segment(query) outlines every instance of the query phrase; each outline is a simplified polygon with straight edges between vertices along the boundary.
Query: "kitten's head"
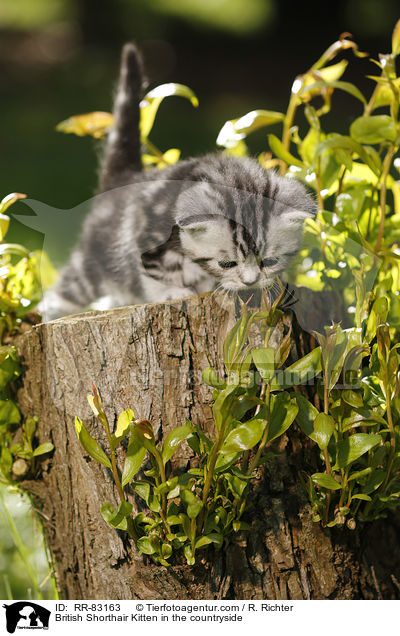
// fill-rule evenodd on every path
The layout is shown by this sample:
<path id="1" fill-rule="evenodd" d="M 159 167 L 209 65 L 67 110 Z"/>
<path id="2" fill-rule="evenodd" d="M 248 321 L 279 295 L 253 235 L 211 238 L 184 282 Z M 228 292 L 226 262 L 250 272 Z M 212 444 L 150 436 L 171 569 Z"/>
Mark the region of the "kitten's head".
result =
<path id="1" fill-rule="evenodd" d="M 211 161 L 207 171 L 203 168 L 199 181 L 188 184 L 178 200 L 176 220 L 180 229 L 180 239 L 183 249 L 191 258 L 216 278 L 225 290 L 238 290 L 244 288 L 267 288 L 287 266 L 291 258 L 300 249 L 304 219 L 315 214 L 316 208 L 315 203 L 302 184 L 293 179 L 280 177 L 273 172 L 267 172 L 254 160 L 223 157 L 217 161 Z"/>

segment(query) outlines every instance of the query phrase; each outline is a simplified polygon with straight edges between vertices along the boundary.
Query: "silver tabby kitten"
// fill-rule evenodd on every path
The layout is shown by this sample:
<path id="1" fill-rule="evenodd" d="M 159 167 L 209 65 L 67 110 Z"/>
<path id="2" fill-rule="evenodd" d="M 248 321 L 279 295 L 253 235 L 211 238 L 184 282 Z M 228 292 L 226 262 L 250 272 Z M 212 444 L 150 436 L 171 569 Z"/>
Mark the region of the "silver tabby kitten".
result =
<path id="1" fill-rule="evenodd" d="M 99 193 L 85 222 L 81 239 L 68 264 L 62 269 L 59 281 L 45 296 L 41 308 L 46 320 L 81 311 L 101 299 L 100 308 L 106 308 L 142 302 L 160 302 L 214 289 L 218 286 L 226 290 L 269 287 L 299 248 L 304 218 L 315 214 L 315 203 L 302 184 L 294 180 L 263 169 L 256 160 L 212 154 L 179 162 L 167 169 L 142 172 L 139 124 L 139 104 L 143 80 L 141 59 L 134 44 L 128 44 L 123 48 L 119 83 L 114 108 L 115 124 L 108 137 L 101 169 Z"/>

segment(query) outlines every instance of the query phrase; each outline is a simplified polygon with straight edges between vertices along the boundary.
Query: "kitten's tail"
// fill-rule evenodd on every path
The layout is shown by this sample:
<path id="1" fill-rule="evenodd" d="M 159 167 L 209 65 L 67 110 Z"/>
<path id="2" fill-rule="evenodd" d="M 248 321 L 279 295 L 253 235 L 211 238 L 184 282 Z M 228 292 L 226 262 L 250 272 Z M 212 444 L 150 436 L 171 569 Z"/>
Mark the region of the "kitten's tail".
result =
<path id="1" fill-rule="evenodd" d="M 140 128 L 140 103 L 144 81 L 143 76 L 143 66 L 141 56 L 135 44 L 127 43 L 122 50 L 119 81 L 114 104 L 114 125 L 108 136 L 100 170 L 99 191 L 103 192 L 117 185 L 123 185 L 129 181 L 129 175 L 133 171 L 142 171 Z"/>

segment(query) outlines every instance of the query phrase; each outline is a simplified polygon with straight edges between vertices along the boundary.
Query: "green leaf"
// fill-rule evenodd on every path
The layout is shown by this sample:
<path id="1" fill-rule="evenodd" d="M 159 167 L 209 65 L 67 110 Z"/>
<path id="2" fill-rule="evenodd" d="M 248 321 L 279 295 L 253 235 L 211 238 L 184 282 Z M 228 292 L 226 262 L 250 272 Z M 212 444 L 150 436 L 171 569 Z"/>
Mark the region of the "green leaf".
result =
<path id="1" fill-rule="evenodd" d="M 279 112 L 266 110 L 254 110 L 237 119 L 227 121 L 222 128 L 219 133 L 216 141 L 217 145 L 229 148 L 234 147 L 250 133 L 262 127 L 269 126 L 284 120 L 285 115 Z"/>
<path id="2" fill-rule="evenodd" d="M 123 438 L 127 434 L 129 430 L 130 424 L 135 418 L 133 411 L 131 409 L 127 409 L 121 413 L 118 417 L 116 429 L 114 434 L 116 439 L 119 440 Z"/>
<path id="3" fill-rule="evenodd" d="M 155 537 L 142 536 L 137 541 L 137 545 L 140 551 L 145 554 L 149 555 L 153 555 L 159 551 L 160 543 L 158 539 Z"/>
<path id="4" fill-rule="evenodd" d="M 226 383 L 218 377 L 215 371 L 211 366 L 203 371 L 202 376 L 202 381 L 208 385 L 213 387 L 219 390 L 222 390 L 226 388 Z"/>
<path id="5" fill-rule="evenodd" d="M 52 451 L 54 450 L 54 445 L 51 443 L 44 443 L 40 445 L 35 449 L 34 448 L 33 455 L 34 457 L 39 456 Z"/>
<path id="6" fill-rule="evenodd" d="M 111 469 L 111 464 L 110 460 L 98 443 L 90 435 L 85 426 L 80 418 L 76 416 L 75 419 L 75 427 L 78 438 L 81 444 L 88 454 L 99 463 Z"/>
<path id="7" fill-rule="evenodd" d="M 24 423 L 23 424 L 23 430 L 27 439 L 28 439 L 31 445 L 38 425 L 38 418 L 36 417 L 27 417 Z"/>
<path id="8" fill-rule="evenodd" d="M 259 349 L 253 349 L 251 353 L 254 362 L 262 378 L 265 382 L 269 382 L 273 376 L 275 371 L 274 364 L 274 358 L 275 352 L 273 348 L 261 348 Z"/>
<path id="9" fill-rule="evenodd" d="M 362 407 L 364 402 L 361 393 L 357 392 L 353 390 L 344 390 L 341 395 L 342 399 L 348 404 L 356 408 L 358 407 Z"/>
<path id="10" fill-rule="evenodd" d="M 210 533 L 202 536 L 197 539 L 195 545 L 196 550 L 200 548 L 204 547 L 212 543 L 217 545 L 217 547 L 221 547 L 223 540 L 223 538 L 221 534 L 217 533 L 213 532 L 215 533 Z"/>
<path id="11" fill-rule="evenodd" d="M 396 56 L 400 54 L 400 18 L 397 22 L 393 31 L 392 38 L 392 56 Z"/>
<path id="12" fill-rule="evenodd" d="M 235 498 L 240 498 L 243 494 L 243 493 L 247 486 L 247 475 L 245 479 L 240 478 L 235 475 L 229 473 L 224 475 L 229 489 L 231 491 Z"/>
<path id="13" fill-rule="evenodd" d="M 150 496 L 151 486 L 152 485 L 148 482 L 142 481 L 136 481 L 132 483 L 132 488 L 134 491 L 139 496 L 148 504 Z"/>
<path id="14" fill-rule="evenodd" d="M 342 440 L 337 443 L 336 463 L 333 469 L 336 470 L 340 468 L 344 468 L 356 460 L 364 454 L 379 444 L 383 440 L 379 434 L 358 433 Z"/>
<path id="15" fill-rule="evenodd" d="M 311 477 L 314 483 L 316 483 L 320 486 L 330 490 L 336 490 L 341 489 L 341 486 L 332 476 L 325 473 L 314 473 Z"/>
<path id="16" fill-rule="evenodd" d="M 323 413 L 319 413 L 316 418 L 314 422 L 314 436 L 318 445 L 321 450 L 325 450 L 329 443 L 331 437 L 334 431 L 335 425 L 333 418 L 329 415 Z"/>
<path id="17" fill-rule="evenodd" d="M 189 436 L 193 434 L 194 429 L 191 425 L 185 424 L 171 431 L 167 436 L 164 442 L 162 450 L 162 457 L 164 465 L 171 458 L 183 441 L 185 441 Z"/>
<path id="18" fill-rule="evenodd" d="M 216 428 L 219 433 L 222 426 L 226 419 L 230 417 L 231 406 L 238 388 L 237 384 L 230 384 L 223 390 L 219 394 L 216 399 L 212 408 L 215 421 Z"/>
<path id="19" fill-rule="evenodd" d="M 184 545 L 184 555 L 186 559 L 188 565 L 194 565 L 195 563 L 195 557 L 193 553 L 192 547 L 190 545 L 186 545 L 185 547 Z"/>
<path id="20" fill-rule="evenodd" d="M 302 162 L 294 156 L 286 149 L 281 141 L 273 134 L 269 134 L 268 139 L 271 150 L 275 156 L 281 159 L 289 165 L 293 165 L 299 167 L 303 167 Z"/>
<path id="21" fill-rule="evenodd" d="M 12 400 L 8 399 L 4 400 L 0 399 L 0 424 L 5 424 L 9 425 L 19 423 L 21 418 L 20 412 L 16 404 Z M 27 436 L 31 440 L 33 436 Z M 32 420 L 34 418 L 27 418 Z M 25 431 L 25 424 L 24 429 Z"/>
<path id="22" fill-rule="evenodd" d="M 397 136 L 396 125 L 393 119 L 387 115 L 375 115 L 371 116 L 363 116 L 356 119 L 350 127 L 350 133 L 352 138 L 359 143 L 368 144 L 376 144 L 385 141 L 390 141 L 394 142 Z"/>
<path id="23" fill-rule="evenodd" d="M 319 413 L 315 419 L 314 424 L 314 435 L 317 443 L 321 450 L 325 450 L 328 446 L 329 442 L 335 429 L 335 420 L 331 416 L 324 413 Z"/>
<path id="24" fill-rule="evenodd" d="M 260 441 L 267 421 L 259 419 L 254 419 L 242 424 L 241 423 L 228 434 L 219 452 L 222 453 L 233 453 L 251 449 Z"/>
<path id="25" fill-rule="evenodd" d="M 274 390 L 296 386 L 303 384 L 316 376 L 321 370 L 321 348 L 317 347 L 308 354 L 285 369 L 278 372 L 272 380 L 271 385 L 271 390 Z"/>
<path id="26" fill-rule="evenodd" d="M 120 503 L 116 511 L 115 511 L 111 505 L 106 503 L 101 506 L 101 513 L 105 521 L 111 526 L 118 529 L 127 530 L 127 524 L 126 517 L 130 516 L 133 507 L 131 503 L 125 501 Z"/>
<path id="27" fill-rule="evenodd" d="M 384 480 L 386 475 L 386 471 L 382 469 L 375 469 L 371 474 L 368 480 L 363 489 L 366 494 L 372 493 L 374 491 L 382 484 Z"/>
<path id="28" fill-rule="evenodd" d="M 231 371 L 231 366 L 238 361 L 238 359 L 241 355 L 247 339 L 250 328 L 254 319 L 255 315 L 249 312 L 246 305 L 243 305 L 241 318 L 240 318 L 229 332 L 225 338 L 223 346 L 223 352 L 224 362 L 229 374 Z"/>
<path id="29" fill-rule="evenodd" d="M 123 487 L 130 482 L 142 466 L 147 450 L 142 444 L 140 438 L 132 431 L 128 446 L 122 474 L 121 482 Z"/>
<path id="30" fill-rule="evenodd" d="M 358 155 L 367 165 L 377 177 L 380 174 L 381 166 L 379 157 L 377 157 L 369 152 L 368 148 L 363 146 L 351 137 L 337 134 L 332 134 L 325 140 L 320 143 L 316 151 L 317 155 L 321 155 L 326 151 L 330 149 L 335 150 L 339 149 L 349 151 Z"/>
<path id="31" fill-rule="evenodd" d="M 372 501 L 372 498 L 368 495 L 362 493 L 358 493 L 351 496 L 352 501 L 354 499 L 355 499 L 367 501 Z"/>
<path id="32" fill-rule="evenodd" d="M 235 532 L 244 531 L 249 531 L 251 530 L 251 526 L 247 523 L 242 521 L 234 521 L 232 524 L 232 526 Z"/>
<path id="33" fill-rule="evenodd" d="M 140 126 L 141 136 L 144 141 L 147 138 L 153 126 L 156 114 L 161 103 L 164 98 L 170 96 L 179 96 L 184 97 L 190 100 L 193 106 L 198 107 L 198 99 L 192 90 L 185 85 L 174 83 L 168 83 L 158 86 L 146 94 L 140 105 Z"/>
<path id="34" fill-rule="evenodd" d="M 21 368 L 15 347 L 11 346 L 0 346 L 0 390 L 3 390 L 9 383 L 17 378 L 21 373 Z"/>
<path id="35" fill-rule="evenodd" d="M 296 402 L 287 392 L 283 392 L 276 395 L 270 395 L 270 412 L 267 443 L 282 435 L 290 426 L 296 417 L 298 411 L 298 407 Z"/>
<path id="36" fill-rule="evenodd" d="M 187 508 L 187 514 L 190 519 L 195 519 L 203 508 L 203 503 L 194 493 L 187 489 L 181 489 L 181 498 L 183 502 Z"/>
<path id="37" fill-rule="evenodd" d="M 327 88 L 336 88 L 344 91 L 350 94 L 361 101 L 364 104 L 366 104 L 366 100 L 358 88 L 352 84 L 348 82 L 340 81 L 319 81 L 305 87 L 300 93 L 300 97 L 304 97 L 307 93 L 312 92 L 316 92 L 321 93 Z"/>
<path id="38" fill-rule="evenodd" d="M 237 451 L 232 453 L 220 453 L 217 458 L 214 473 L 220 473 L 225 471 L 236 462 L 240 455 Z"/>
<path id="39" fill-rule="evenodd" d="M 298 412 L 296 418 L 296 420 L 304 433 L 314 441 L 317 442 L 317 439 L 314 433 L 314 422 L 319 412 L 306 398 L 301 395 L 297 394 L 295 398 L 298 408 Z"/>

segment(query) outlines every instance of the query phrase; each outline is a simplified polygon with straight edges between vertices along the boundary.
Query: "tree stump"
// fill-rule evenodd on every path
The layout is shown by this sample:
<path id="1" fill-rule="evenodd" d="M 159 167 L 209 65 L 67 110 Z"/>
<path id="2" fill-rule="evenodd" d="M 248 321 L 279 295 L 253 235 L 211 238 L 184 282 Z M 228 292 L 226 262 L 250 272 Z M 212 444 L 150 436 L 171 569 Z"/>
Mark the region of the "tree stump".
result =
<path id="1" fill-rule="evenodd" d="M 356 531 L 325 530 L 311 520 L 309 507 L 297 471 L 316 462 L 316 455 L 295 425 L 279 442 L 279 458 L 263 470 L 254 486 L 247 518 L 252 530 L 236 537 L 227 549 L 204 551 L 200 562 L 194 566 L 180 565 L 167 568 L 157 565 L 139 553 L 127 535 L 109 527 L 99 513 L 102 502 L 118 505 L 118 498 L 110 472 L 90 458 L 81 447 L 74 429 L 74 415 L 80 415 L 91 435 L 107 448 L 105 432 L 94 418 L 86 399 L 93 382 L 100 388 L 106 413 L 111 424 L 122 410 L 132 407 L 137 417 L 151 419 L 159 439 L 188 418 L 206 428 L 211 424 L 212 391 L 201 382 L 201 372 L 210 365 L 222 374 L 221 342 L 235 319 L 234 302 L 228 300 L 222 308 L 215 296 L 203 295 L 161 304 L 126 307 L 104 312 L 92 312 L 36 326 L 17 339 L 17 345 L 25 370 L 17 396 L 23 416 L 39 415 L 39 442 L 52 441 L 55 447 L 54 453 L 42 461 L 37 476 L 22 483 L 22 487 L 30 494 L 42 518 L 46 540 L 53 557 L 57 584 L 62 599 L 332 599 L 399 598 L 400 551 L 396 537 L 400 528 L 399 515 Z M 289 311 L 285 324 L 293 324 L 294 348 L 301 355 L 307 352 L 308 337 Z M 174 459 L 177 468 L 186 464 L 192 452 L 184 443 Z M 124 450 L 120 449 L 119 462 L 122 467 Z"/>

